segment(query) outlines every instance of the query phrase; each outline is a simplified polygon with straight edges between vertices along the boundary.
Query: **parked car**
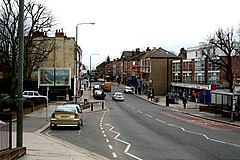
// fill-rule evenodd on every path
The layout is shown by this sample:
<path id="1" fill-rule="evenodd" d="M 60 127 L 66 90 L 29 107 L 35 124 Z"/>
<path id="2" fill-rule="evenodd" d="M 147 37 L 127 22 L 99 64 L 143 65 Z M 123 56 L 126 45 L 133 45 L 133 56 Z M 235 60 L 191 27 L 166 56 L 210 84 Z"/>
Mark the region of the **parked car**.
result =
<path id="1" fill-rule="evenodd" d="M 125 86 L 124 91 L 124 93 L 131 94 L 133 94 L 133 91 L 131 87 L 129 86 Z"/>
<path id="2" fill-rule="evenodd" d="M 124 101 L 124 97 L 122 92 L 115 92 L 112 97 L 112 100 L 119 101 Z"/>
<path id="3" fill-rule="evenodd" d="M 5 99 L 10 98 L 10 95 L 6 93 L 1 93 L 0 95 L 0 99 Z"/>
<path id="4" fill-rule="evenodd" d="M 95 90 L 93 95 L 94 99 L 105 99 L 106 94 L 101 90 Z"/>
<path id="5" fill-rule="evenodd" d="M 50 126 L 53 130 L 53 127 L 62 126 L 77 126 L 79 130 L 81 128 L 79 127 L 83 125 L 83 121 L 82 119 L 80 107 L 78 105 L 67 104 L 58 106 L 57 107 L 51 117 L 50 124 Z"/>
<path id="6" fill-rule="evenodd" d="M 23 93 L 23 97 L 26 98 L 43 98 L 48 99 L 47 96 L 40 95 L 37 91 L 24 91 Z"/>

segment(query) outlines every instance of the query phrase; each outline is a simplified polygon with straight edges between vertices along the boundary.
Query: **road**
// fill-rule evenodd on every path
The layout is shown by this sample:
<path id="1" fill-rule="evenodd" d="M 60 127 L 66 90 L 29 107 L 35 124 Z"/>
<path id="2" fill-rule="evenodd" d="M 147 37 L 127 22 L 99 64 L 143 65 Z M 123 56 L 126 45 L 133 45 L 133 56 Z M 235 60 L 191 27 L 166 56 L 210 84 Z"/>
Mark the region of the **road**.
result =
<path id="1" fill-rule="evenodd" d="M 80 130 L 76 130 L 69 128 L 60 128 L 56 130 L 48 130 L 47 134 L 54 136 L 74 144 L 111 159 L 120 159 L 139 160 L 143 159 L 150 160 L 163 159 L 174 160 L 178 159 L 191 160 L 214 160 L 219 159 L 227 160 L 240 159 L 239 150 L 240 152 L 240 128 L 195 117 L 184 114 L 166 107 L 162 107 L 152 104 L 133 95 L 125 95 L 125 102 L 116 102 L 111 100 L 111 93 L 107 93 L 105 104 L 108 110 L 100 112 L 85 113 L 84 125 Z M 112 92 L 119 89 L 116 85 Z"/>

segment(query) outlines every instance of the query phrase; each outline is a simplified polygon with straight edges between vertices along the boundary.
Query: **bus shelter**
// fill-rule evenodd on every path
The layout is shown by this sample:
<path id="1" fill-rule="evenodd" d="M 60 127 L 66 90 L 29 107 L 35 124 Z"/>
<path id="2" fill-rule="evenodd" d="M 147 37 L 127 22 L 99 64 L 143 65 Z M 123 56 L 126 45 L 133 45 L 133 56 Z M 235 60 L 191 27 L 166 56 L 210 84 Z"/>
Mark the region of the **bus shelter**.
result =
<path id="1" fill-rule="evenodd" d="M 213 90 L 215 91 L 211 91 L 211 105 L 215 106 L 218 110 L 220 110 L 222 115 L 226 117 L 229 117 L 232 111 L 233 111 L 235 118 L 239 119 L 239 115 L 240 99 L 240 93 L 232 93 L 222 90 Z"/>

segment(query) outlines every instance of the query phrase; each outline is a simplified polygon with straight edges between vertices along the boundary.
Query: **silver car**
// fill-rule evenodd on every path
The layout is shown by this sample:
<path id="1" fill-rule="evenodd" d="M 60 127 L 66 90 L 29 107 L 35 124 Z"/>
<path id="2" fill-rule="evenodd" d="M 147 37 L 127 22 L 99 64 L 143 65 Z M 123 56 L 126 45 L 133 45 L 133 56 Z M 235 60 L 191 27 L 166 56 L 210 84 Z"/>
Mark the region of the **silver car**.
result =
<path id="1" fill-rule="evenodd" d="M 133 94 L 133 91 L 131 87 L 129 86 L 125 86 L 124 91 L 124 93 L 131 94 Z"/>
<path id="2" fill-rule="evenodd" d="M 124 96 L 122 92 L 115 92 L 112 97 L 112 100 L 119 101 L 124 101 Z"/>

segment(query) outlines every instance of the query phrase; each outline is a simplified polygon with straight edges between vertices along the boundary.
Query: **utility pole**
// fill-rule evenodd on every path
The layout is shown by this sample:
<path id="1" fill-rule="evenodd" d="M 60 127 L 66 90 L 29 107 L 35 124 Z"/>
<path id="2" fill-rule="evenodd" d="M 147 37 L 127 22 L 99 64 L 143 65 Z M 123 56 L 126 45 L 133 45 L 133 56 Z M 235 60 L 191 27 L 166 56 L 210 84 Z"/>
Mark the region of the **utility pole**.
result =
<path id="1" fill-rule="evenodd" d="M 19 62 L 18 81 L 18 97 L 17 116 L 17 147 L 22 147 L 23 145 L 23 95 L 22 97 L 23 89 L 23 66 L 24 48 L 24 30 L 23 25 L 24 27 L 24 0 L 19 0 L 19 21 L 18 25 L 19 39 Z"/>

